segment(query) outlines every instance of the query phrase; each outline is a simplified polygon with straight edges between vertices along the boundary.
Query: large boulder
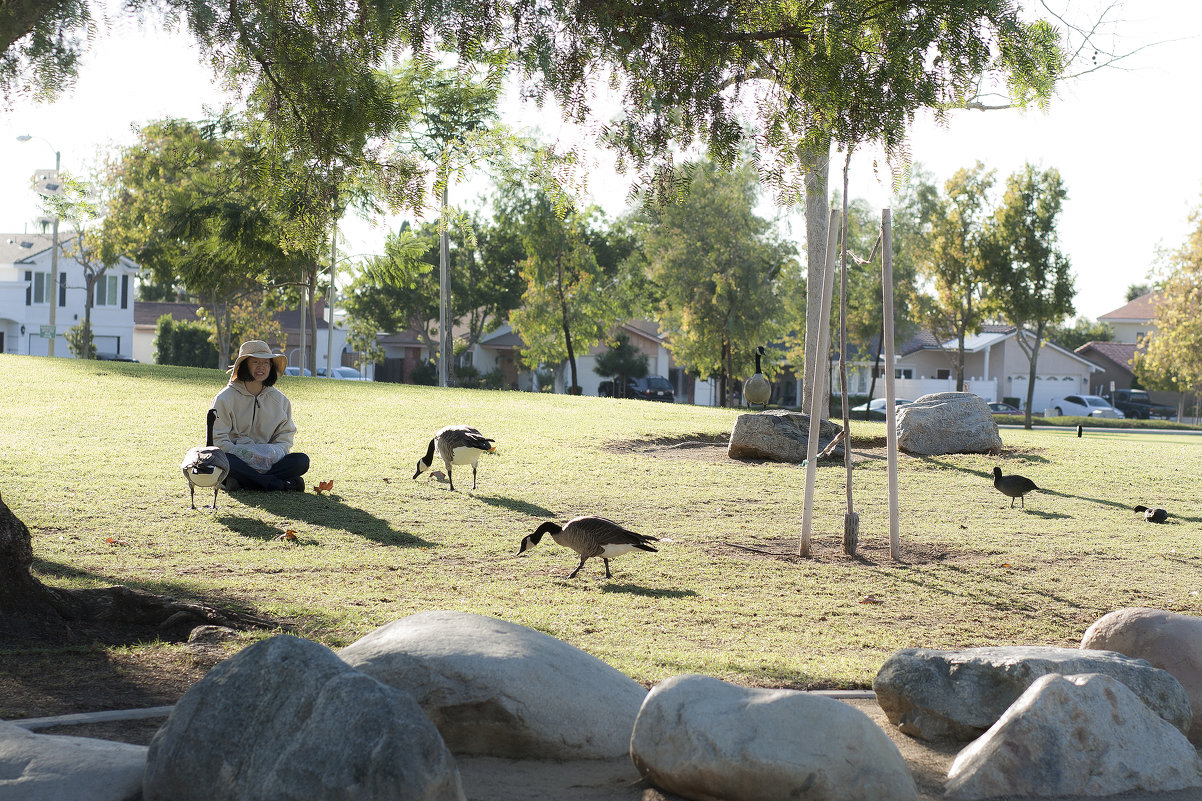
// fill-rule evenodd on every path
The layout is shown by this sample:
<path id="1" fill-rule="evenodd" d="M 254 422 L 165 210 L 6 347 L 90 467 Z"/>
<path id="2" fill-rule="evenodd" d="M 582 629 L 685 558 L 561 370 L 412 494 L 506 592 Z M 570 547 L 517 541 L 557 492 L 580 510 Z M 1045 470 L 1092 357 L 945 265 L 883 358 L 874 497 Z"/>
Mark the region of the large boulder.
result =
<path id="1" fill-rule="evenodd" d="M 1190 702 L 1181 684 L 1167 672 L 1153 667 L 1148 662 L 1109 651 L 1033 646 L 1007 646 L 948 651 L 925 649 L 903 649 L 888 657 L 872 683 L 879 704 L 890 722 L 910 736 L 929 741 L 974 739 L 994 724 L 1034 681 L 1048 674 L 1098 673 L 1110 676 L 1126 685 L 1154 711 L 1182 732 L 1189 730 L 1191 718 Z"/>
<path id="2" fill-rule="evenodd" d="M 808 457 L 809 415 L 775 409 L 754 413 L 740 414 L 737 418 L 728 443 L 728 457 L 736 459 L 757 459 L 800 463 Z M 829 420 L 820 420 L 818 449 L 823 449 L 842 431 L 842 427 Z"/>
<path id="3" fill-rule="evenodd" d="M 998 797 L 1107 796 L 1133 791 L 1164 792 L 1202 787 L 1202 764 L 1194 747 L 1181 732 L 1153 712 L 1121 682 L 1098 674 L 1063 676 L 1052 674 L 1037 679 L 983 736 L 959 753 L 948 774 L 946 796 L 950 799 L 981 799 Z"/>
<path id="4" fill-rule="evenodd" d="M 807 798 L 829 801 L 873 801 L 916 800 L 918 796 L 913 777 L 896 746 L 867 715 L 837 700 L 796 691 L 745 688 L 705 676 L 687 675 L 670 678 L 653 688 L 640 710 L 630 745 L 631 756 L 641 774 L 663 790 L 697 801 L 772 801 L 776 799 Z"/>
<path id="5" fill-rule="evenodd" d="M 140 798 L 143 774 L 147 761 L 147 747 L 80 737 L 36 734 L 13 724 L 0 721 L 0 799 L 28 801 L 134 801 Z"/>
<path id="6" fill-rule="evenodd" d="M 234 801 L 244 799 L 305 799 L 309 801 L 402 798 L 418 801 L 463 801 L 464 795 L 455 761 L 432 724 L 411 697 L 351 668 L 322 645 L 290 636 L 278 636 L 256 643 L 218 665 L 186 692 L 150 744 L 143 791 L 145 801 Z"/>
<path id="7" fill-rule="evenodd" d="M 1202 618 L 1149 608 L 1123 608 L 1106 614 L 1088 628 L 1083 637 L 1081 648 L 1113 651 L 1135 658 L 1141 658 L 1173 675 L 1184 687 L 1195 714 L 1187 735 L 1195 745 L 1202 745 Z"/>
<path id="8" fill-rule="evenodd" d="M 999 431 L 986 402 L 975 394 L 963 392 L 945 392 L 925 395 L 910 404 L 900 407 L 897 417 L 897 443 L 900 450 L 919 455 L 936 455 L 952 453 L 999 453 L 1002 447 Z"/>
<path id="9" fill-rule="evenodd" d="M 412 615 L 379 628 L 338 652 L 345 662 L 391 686 L 406 690 L 418 701 L 454 753 L 514 758 L 557 759 L 606 759 L 627 755 L 633 724 L 647 692 L 641 685 L 593 656 L 548 635 L 501 619 L 450 611 L 434 611 Z"/>

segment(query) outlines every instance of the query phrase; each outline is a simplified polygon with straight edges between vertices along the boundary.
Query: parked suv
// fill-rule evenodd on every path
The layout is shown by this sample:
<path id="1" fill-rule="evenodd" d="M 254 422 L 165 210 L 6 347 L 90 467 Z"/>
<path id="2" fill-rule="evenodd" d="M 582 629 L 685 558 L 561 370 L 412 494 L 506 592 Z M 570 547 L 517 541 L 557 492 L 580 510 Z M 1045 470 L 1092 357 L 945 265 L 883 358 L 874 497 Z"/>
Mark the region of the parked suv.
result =
<path id="1" fill-rule="evenodd" d="M 1085 416 L 1105 418 L 1125 418 L 1124 413 L 1115 408 L 1102 397 L 1094 395 L 1070 395 L 1058 398 L 1052 398 L 1049 405 L 1055 416 Z"/>
<path id="2" fill-rule="evenodd" d="M 662 376 L 650 376 L 645 378 L 633 379 L 627 379 L 624 390 L 615 394 L 615 386 L 613 381 L 609 380 L 601 381 L 598 386 L 598 396 L 603 397 L 617 397 L 634 398 L 659 401 L 674 402 L 674 390 L 670 382 Z"/>

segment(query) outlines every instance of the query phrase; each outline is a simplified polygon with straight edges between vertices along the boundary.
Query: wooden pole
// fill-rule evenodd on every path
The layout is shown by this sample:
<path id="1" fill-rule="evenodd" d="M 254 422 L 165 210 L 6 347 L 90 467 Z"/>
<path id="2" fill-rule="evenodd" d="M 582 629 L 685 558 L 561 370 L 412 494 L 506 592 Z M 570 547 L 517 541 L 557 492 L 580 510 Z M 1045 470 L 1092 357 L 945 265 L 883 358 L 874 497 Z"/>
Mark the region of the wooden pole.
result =
<path id="1" fill-rule="evenodd" d="M 898 491 L 895 373 L 894 312 L 891 238 L 891 210 L 885 207 L 882 211 L 882 280 L 883 334 L 885 363 L 888 487 L 890 554 L 895 561 L 900 559 Z"/>
<path id="2" fill-rule="evenodd" d="M 810 557 L 811 526 L 818 451 L 818 437 L 821 421 L 825 416 L 821 407 L 825 397 L 827 353 L 829 349 L 829 320 L 839 233 L 840 211 L 832 207 L 830 211 L 826 248 L 826 268 L 824 272 L 818 326 L 818 339 L 815 357 L 805 366 L 813 388 L 809 410 L 809 425 L 803 510 L 803 521 L 799 555 L 803 557 Z"/>

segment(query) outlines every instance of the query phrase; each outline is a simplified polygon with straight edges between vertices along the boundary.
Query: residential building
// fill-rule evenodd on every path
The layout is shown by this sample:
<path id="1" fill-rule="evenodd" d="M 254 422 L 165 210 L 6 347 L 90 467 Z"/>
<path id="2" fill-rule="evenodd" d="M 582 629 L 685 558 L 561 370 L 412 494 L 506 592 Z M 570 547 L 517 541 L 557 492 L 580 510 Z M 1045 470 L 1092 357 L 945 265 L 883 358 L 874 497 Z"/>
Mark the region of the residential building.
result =
<path id="1" fill-rule="evenodd" d="M 57 287 L 52 285 L 52 239 L 50 234 L 0 234 L 0 352 L 14 354 L 47 355 L 49 351 L 51 303 L 55 304 L 55 356 L 72 357 L 64 335 L 85 319 L 87 296 L 84 267 L 69 256 L 73 234 L 60 234 Z M 94 343 L 98 353 L 107 358 L 133 358 L 134 302 L 135 279 L 139 271 L 138 265 L 123 257 L 103 274 L 93 288 L 91 319 Z"/>
<path id="2" fill-rule="evenodd" d="M 1098 320 L 1107 324 L 1114 333 L 1114 341 L 1118 342 L 1139 344 L 1142 339 L 1155 331 L 1154 319 L 1156 306 L 1162 294 L 1156 290 L 1137 297 L 1119 308 L 1100 316 Z"/>
<path id="3" fill-rule="evenodd" d="M 1022 408 L 1026 404 L 1030 370 L 1028 357 L 1017 341 L 1017 327 L 999 324 L 983 326 L 982 331 L 967 338 L 965 344 L 965 389 L 989 401 L 1006 400 Z M 899 350 L 894 366 L 896 379 L 895 390 L 897 396 L 912 399 L 934 392 L 955 391 L 956 382 L 953 364 L 958 344 L 955 340 L 941 341 L 926 330 L 904 344 Z M 1046 340 L 1038 356 L 1032 410 L 1040 413 L 1053 397 L 1076 393 L 1089 393 L 1094 375 L 1103 369 L 1083 356 Z"/>

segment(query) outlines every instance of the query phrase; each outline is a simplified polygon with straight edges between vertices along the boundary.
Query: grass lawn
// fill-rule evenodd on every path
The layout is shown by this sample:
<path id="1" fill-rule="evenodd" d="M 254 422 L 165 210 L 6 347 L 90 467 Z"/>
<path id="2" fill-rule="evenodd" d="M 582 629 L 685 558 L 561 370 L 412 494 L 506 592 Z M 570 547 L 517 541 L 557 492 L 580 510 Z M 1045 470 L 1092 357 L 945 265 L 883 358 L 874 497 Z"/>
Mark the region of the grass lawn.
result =
<path id="1" fill-rule="evenodd" d="M 1004 453 L 900 459 L 901 562 L 888 558 L 884 423 L 853 422 L 858 460 L 854 484 L 861 548 L 857 559 L 840 554 L 845 499 L 843 462 L 826 463 L 819 469 L 812 559 L 797 558 L 804 470 L 796 465 L 729 461 L 721 446 L 739 412 L 641 401 L 434 388 L 285 377 L 278 385 L 293 401 L 298 449 L 311 455 L 310 492 L 297 494 L 220 493 L 217 509 L 192 510 L 178 464 L 187 448 L 203 442 L 204 413 L 225 379 L 220 371 L 0 355 L 0 494 L 32 532 L 36 574 L 45 583 L 73 587 L 128 585 L 174 596 L 247 609 L 287 622 L 297 633 L 337 649 L 392 620 L 423 610 L 451 609 L 501 617 L 564 639 L 646 684 L 691 671 L 744 684 L 801 688 L 867 687 L 886 656 L 902 647 L 956 648 L 994 644 L 1076 645 L 1088 624 L 1118 606 L 1147 606 L 1201 613 L 1202 438 L 1183 434 L 1136 434 L 1090 429 L 1003 430 Z M 661 540 L 659 554 L 627 554 L 612 561 L 613 579 L 592 559 L 575 580 L 565 578 L 578 559 L 549 540 L 525 557 L 515 557 L 520 540 L 542 520 L 602 514 Z M 479 490 L 471 491 L 470 469 L 456 470 L 457 493 L 427 475 L 410 480 L 434 430 L 451 423 L 471 424 L 496 441 L 497 453 L 480 459 Z M 1045 491 L 1027 496 L 1025 511 L 991 488 L 993 466 L 1031 477 Z M 122 649 L 113 658 L 128 666 L 184 646 L 154 642 Z M 1173 517 L 1160 527 L 1131 512 L 1135 503 L 1166 506 Z M 311 487 L 332 479 L 333 492 L 318 496 Z M 40 657 L 69 663 L 72 651 Z M 275 539 L 292 528 L 299 543 Z"/>

